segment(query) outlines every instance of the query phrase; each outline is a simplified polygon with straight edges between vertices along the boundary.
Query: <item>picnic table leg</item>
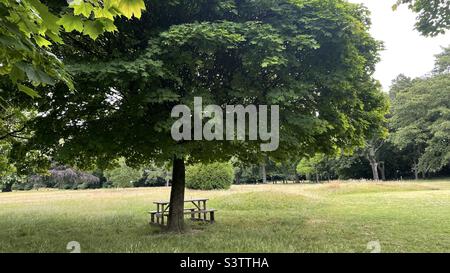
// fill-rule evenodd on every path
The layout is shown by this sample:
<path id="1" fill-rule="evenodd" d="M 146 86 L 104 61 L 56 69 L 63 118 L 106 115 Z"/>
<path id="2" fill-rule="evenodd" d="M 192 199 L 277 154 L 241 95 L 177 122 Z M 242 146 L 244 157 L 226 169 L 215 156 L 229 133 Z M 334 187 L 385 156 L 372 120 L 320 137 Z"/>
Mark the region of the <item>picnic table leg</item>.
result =
<path id="1" fill-rule="evenodd" d="M 206 201 L 203 201 L 203 210 L 205 211 L 203 217 L 205 222 L 207 220 L 206 205 Z"/>
<path id="2" fill-rule="evenodd" d="M 190 209 L 191 215 L 191 220 L 194 220 L 195 218 L 195 217 L 194 213 L 195 209 Z"/>
<path id="3" fill-rule="evenodd" d="M 210 222 L 213 223 L 214 223 L 215 219 L 214 215 L 214 211 L 211 211 L 210 214 Z"/>
<path id="4" fill-rule="evenodd" d="M 161 222 L 162 220 L 161 224 L 164 225 L 165 220 L 164 219 L 165 216 L 164 215 L 165 213 L 164 206 L 162 203 L 161 207 L 162 205 L 161 212 Z"/>
<path id="5" fill-rule="evenodd" d="M 160 211 L 160 206 L 161 205 L 157 204 L 157 212 L 159 215 Z M 160 220 L 159 217 L 156 217 L 156 223 L 159 224 L 160 224 Z"/>
<path id="6" fill-rule="evenodd" d="M 167 220 L 168 221 L 166 221 L 168 225 L 169 214 L 168 216 L 170 208 L 170 204 L 169 203 L 165 209 L 167 212 L 167 218 L 166 216 Z"/>

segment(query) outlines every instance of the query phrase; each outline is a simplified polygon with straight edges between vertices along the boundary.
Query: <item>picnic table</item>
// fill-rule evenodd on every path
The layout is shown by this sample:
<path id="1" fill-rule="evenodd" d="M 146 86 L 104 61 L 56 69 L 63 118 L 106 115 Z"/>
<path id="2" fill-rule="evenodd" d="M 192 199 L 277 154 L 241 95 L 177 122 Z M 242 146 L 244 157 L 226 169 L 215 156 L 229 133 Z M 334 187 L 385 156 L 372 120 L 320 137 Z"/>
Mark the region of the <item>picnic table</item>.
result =
<path id="1" fill-rule="evenodd" d="M 184 200 L 184 203 L 191 205 L 191 206 L 184 209 L 184 215 L 190 215 L 190 219 L 193 221 L 200 221 L 212 223 L 215 221 L 214 216 L 215 209 L 207 209 L 207 201 L 210 199 L 204 198 L 199 198 L 193 199 Z M 152 203 L 156 205 L 156 211 L 150 211 L 150 224 L 154 225 L 163 226 L 167 223 L 170 207 L 170 201 L 156 201 Z"/>

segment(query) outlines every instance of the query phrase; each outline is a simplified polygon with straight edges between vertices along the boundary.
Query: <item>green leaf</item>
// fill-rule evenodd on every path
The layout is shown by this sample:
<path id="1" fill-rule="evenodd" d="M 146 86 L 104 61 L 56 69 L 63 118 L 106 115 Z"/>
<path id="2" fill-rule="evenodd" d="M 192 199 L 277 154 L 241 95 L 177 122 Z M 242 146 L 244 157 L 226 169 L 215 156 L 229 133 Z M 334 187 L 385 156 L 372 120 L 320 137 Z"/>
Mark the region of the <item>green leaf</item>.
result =
<path id="1" fill-rule="evenodd" d="M 117 31 L 117 29 L 116 25 L 115 25 L 113 20 L 105 19 L 100 19 L 100 23 L 101 22 L 103 26 L 103 30 L 109 32 L 113 32 Z"/>
<path id="2" fill-rule="evenodd" d="M 93 5 L 89 3 L 82 1 L 73 1 L 70 5 L 74 10 L 74 15 L 80 15 L 80 14 L 88 18 L 91 14 L 94 9 Z"/>
<path id="3" fill-rule="evenodd" d="M 24 85 L 20 84 L 18 84 L 18 89 L 33 98 L 40 98 L 39 93 L 34 90 Z"/>
<path id="4" fill-rule="evenodd" d="M 61 37 L 51 32 L 46 32 L 46 35 L 52 40 L 56 43 L 61 44 L 63 43 L 63 41 Z"/>
<path id="5" fill-rule="evenodd" d="M 50 12 L 49 13 L 48 7 L 37 0 L 28 0 L 34 7 L 37 11 L 42 19 L 43 24 L 47 29 L 56 34 L 60 33 L 59 32 L 59 26 L 57 23 L 58 19 L 59 18 Z"/>
<path id="6" fill-rule="evenodd" d="M 83 34 L 90 36 L 93 40 L 95 40 L 99 37 L 98 36 L 102 34 L 104 30 L 103 29 L 103 25 L 100 21 L 96 20 L 97 21 L 86 21 L 84 25 L 84 29 Z"/>
<path id="7" fill-rule="evenodd" d="M 10 36 L 7 36 L 0 34 L 0 44 L 5 47 L 9 47 L 14 48 L 18 50 L 28 50 L 28 48 L 19 40 Z"/>
<path id="8" fill-rule="evenodd" d="M 24 71 L 15 65 L 12 68 L 10 73 L 9 74 L 10 79 L 14 82 L 21 81 L 22 81 L 26 79 L 25 75 L 26 76 Z"/>
<path id="9" fill-rule="evenodd" d="M 58 20 L 58 24 L 62 25 L 64 27 L 65 31 L 70 32 L 74 30 L 78 31 L 79 32 L 83 32 L 83 23 L 80 17 L 78 16 L 74 16 L 66 14 L 61 17 L 62 18 Z"/>
<path id="10" fill-rule="evenodd" d="M 49 84 L 51 85 L 55 84 L 55 80 L 46 73 L 39 69 L 32 66 L 32 65 L 22 62 L 20 62 L 15 64 L 16 67 L 24 72 L 27 76 L 29 80 L 37 84 L 41 84 L 41 83 L 45 84 Z"/>
<path id="11" fill-rule="evenodd" d="M 33 37 L 36 42 L 39 45 L 37 46 L 44 47 L 49 47 L 51 44 L 51 42 L 41 36 L 37 35 Z"/>
<path id="12" fill-rule="evenodd" d="M 133 16 L 139 19 L 141 15 L 142 10 L 145 10 L 145 4 L 143 0 L 120 0 L 120 2 L 118 8 L 121 13 L 130 20 Z"/>
<path id="13" fill-rule="evenodd" d="M 94 8 L 94 14 L 95 18 L 106 18 L 112 20 L 114 20 L 114 15 L 108 9 L 104 8 L 103 8 L 98 7 Z"/>

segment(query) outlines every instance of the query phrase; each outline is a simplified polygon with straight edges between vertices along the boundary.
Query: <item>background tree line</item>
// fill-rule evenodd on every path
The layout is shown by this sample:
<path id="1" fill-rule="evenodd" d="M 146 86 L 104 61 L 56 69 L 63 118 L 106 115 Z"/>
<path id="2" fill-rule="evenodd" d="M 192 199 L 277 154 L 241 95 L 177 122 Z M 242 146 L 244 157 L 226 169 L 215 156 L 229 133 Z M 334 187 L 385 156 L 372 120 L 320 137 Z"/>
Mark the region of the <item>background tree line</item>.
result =
<path id="1" fill-rule="evenodd" d="M 328 177 L 344 179 L 352 178 L 357 179 L 361 178 L 391 180 L 406 178 L 421 178 L 440 176 L 450 176 L 450 47 L 443 48 L 443 52 L 437 55 L 434 70 L 428 75 L 413 79 L 400 74 L 394 81 L 389 92 L 390 108 L 386 125 L 390 133 L 385 137 L 376 136 L 367 140 L 365 147 L 358 149 L 354 155 L 349 156 L 343 155 L 335 157 L 325 156 L 320 156 L 307 160 L 303 160 L 298 170 L 308 173 L 317 174 L 321 177 Z"/>

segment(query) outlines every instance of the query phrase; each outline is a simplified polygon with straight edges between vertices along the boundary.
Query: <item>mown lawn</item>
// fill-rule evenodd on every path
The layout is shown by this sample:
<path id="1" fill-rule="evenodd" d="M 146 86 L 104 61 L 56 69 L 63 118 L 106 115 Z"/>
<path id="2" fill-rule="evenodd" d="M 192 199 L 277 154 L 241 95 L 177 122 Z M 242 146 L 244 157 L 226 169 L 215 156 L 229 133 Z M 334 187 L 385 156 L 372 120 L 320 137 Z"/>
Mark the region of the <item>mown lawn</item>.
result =
<path id="1" fill-rule="evenodd" d="M 0 252 L 68 252 L 65 247 L 69 241 L 79 241 L 82 252 L 369 252 L 366 245 L 371 241 L 379 241 L 382 252 L 450 252 L 450 180 L 442 181 L 375 183 L 332 183 L 317 185 L 278 185 L 234 186 L 229 191 L 187 191 L 186 198 L 206 197 L 211 199 L 208 205 L 219 210 L 216 216 L 217 223 L 211 225 L 190 223 L 190 231 L 181 235 L 162 233 L 156 228 L 149 226 L 147 211 L 155 209 L 151 201 L 168 199 L 170 189 L 164 188 L 88 190 L 82 191 L 43 191 L 0 193 Z"/>

